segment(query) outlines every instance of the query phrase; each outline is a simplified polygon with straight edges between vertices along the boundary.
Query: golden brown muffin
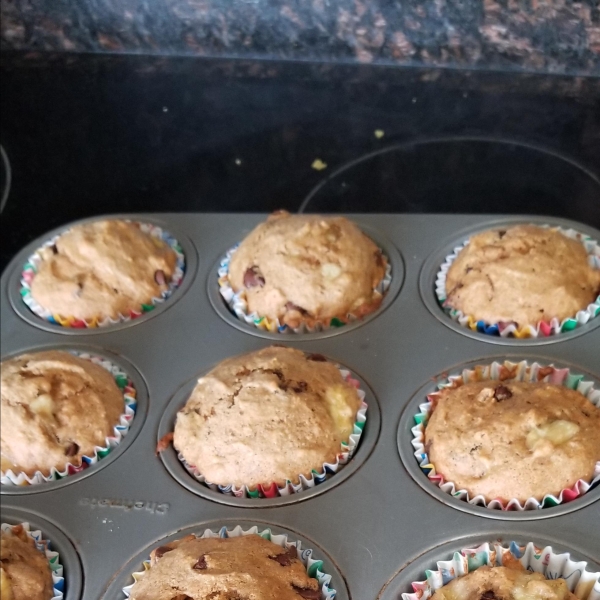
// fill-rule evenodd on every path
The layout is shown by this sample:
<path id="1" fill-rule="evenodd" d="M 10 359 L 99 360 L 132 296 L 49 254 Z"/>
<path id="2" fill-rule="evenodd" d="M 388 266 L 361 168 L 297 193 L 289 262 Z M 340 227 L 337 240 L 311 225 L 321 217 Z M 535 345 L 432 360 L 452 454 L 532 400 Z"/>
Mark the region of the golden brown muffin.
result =
<path id="1" fill-rule="evenodd" d="M 166 291 L 175 271 L 177 257 L 174 251 L 165 243 L 145 233 L 134 222 L 107 220 L 76 225 L 59 237 L 53 246 L 44 250 L 38 271 L 31 284 L 31 296 L 44 308 L 54 314 L 86 320 L 107 317 L 116 318 L 120 315 L 128 315 L 130 310 L 140 310 L 141 306 Z"/>
<path id="2" fill-rule="evenodd" d="M 2 471 L 24 472 L 30 476 L 39 471 L 48 476 L 52 467 L 62 470 L 67 463 L 80 464 L 83 455 L 93 456 L 95 446 L 105 446 L 105 438 L 113 434 L 113 430 L 124 410 L 123 396 L 110 372 L 88 360 L 77 357 L 67 352 L 50 350 L 19 356 L 1 363 L 1 399 L 2 417 L 0 421 Z"/>
<path id="3" fill-rule="evenodd" d="M 548 580 L 540 573 L 527 572 L 524 568 L 498 567 L 483 566 L 461 577 L 457 577 L 434 593 L 431 600 L 577 600 L 576 596 L 570 593 L 566 581 L 561 578 Z"/>
<path id="4" fill-rule="evenodd" d="M 282 211 L 270 216 L 267 221 L 257 226 L 243 241 L 233 255 L 229 267 L 229 277 L 232 288 L 237 293 L 245 289 L 249 312 L 280 321 L 295 329 L 303 321 L 326 321 L 334 317 L 345 317 L 349 312 L 361 316 L 376 309 L 380 302 L 380 295 L 373 292 L 385 275 L 386 262 L 379 249 L 354 223 L 342 217 L 327 217 L 316 215 L 293 215 Z"/>
<path id="5" fill-rule="evenodd" d="M 287 550 L 257 535 L 248 535 L 234 538 L 213 538 L 197 539 L 192 536 L 161 546 L 152 552 L 150 569 L 134 585 L 130 594 L 130 600 L 226 600 L 241 599 L 264 600 L 320 600 L 321 596 L 317 580 L 308 576 L 305 568 L 297 557 L 296 548 L 292 546 Z"/>
<path id="6" fill-rule="evenodd" d="M 458 489 L 466 489 L 471 496 L 482 495 L 488 500 L 517 498 L 521 503 L 532 497 L 539 500 L 548 494 L 558 495 L 561 490 L 571 487 L 580 479 L 591 481 L 596 462 L 600 460 L 600 410 L 580 393 L 562 386 L 545 383 L 528 383 L 509 380 L 472 382 L 453 388 L 444 388 L 435 400 L 433 411 L 425 428 L 425 442 L 430 461 L 445 479 L 454 483 Z"/>
<path id="7" fill-rule="evenodd" d="M 174 445 L 188 463 L 196 467 L 209 482 L 222 485 L 253 486 L 275 482 L 282 485 L 288 480 L 298 484 L 300 473 L 309 476 L 312 469 L 321 469 L 324 462 L 335 462 L 342 441 L 348 441 L 361 401 L 355 388 L 344 380 L 338 368 L 318 355 L 307 355 L 293 348 L 270 347 L 262 350 L 225 360 L 199 380 L 186 405 L 178 414 L 174 434 Z"/>
<path id="8" fill-rule="evenodd" d="M 531 325 L 556 318 L 560 321 L 569 317 L 573 317 L 596 299 L 600 293 L 600 270 L 594 269 L 588 262 L 588 257 L 583 245 L 555 230 L 527 225 L 521 225 L 502 230 L 491 230 L 473 236 L 467 246 L 460 252 L 448 271 L 446 282 L 446 305 L 485 323 L 514 322 L 520 326 Z"/>
<path id="9" fill-rule="evenodd" d="M 21 526 L 14 526 L 11 533 L 2 530 L 1 539 L 0 595 L 3 600 L 50 600 L 53 596 L 53 584 L 51 570 L 46 556 L 36 548 L 34 541 L 26 533 Z"/>

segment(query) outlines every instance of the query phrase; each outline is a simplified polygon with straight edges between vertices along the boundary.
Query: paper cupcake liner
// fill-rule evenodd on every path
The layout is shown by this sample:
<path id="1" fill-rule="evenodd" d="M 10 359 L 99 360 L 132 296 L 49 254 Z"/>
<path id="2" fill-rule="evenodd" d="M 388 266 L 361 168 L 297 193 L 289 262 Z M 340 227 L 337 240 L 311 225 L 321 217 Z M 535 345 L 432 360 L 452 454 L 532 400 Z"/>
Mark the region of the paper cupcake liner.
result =
<path id="1" fill-rule="evenodd" d="M 530 338 L 547 337 L 571 331 L 585 324 L 600 314 L 600 296 L 592 303 L 572 316 L 561 321 L 554 317 L 550 322 L 541 321 L 533 325 L 518 326 L 515 322 L 505 322 L 489 323 L 482 320 L 476 320 L 473 316 L 465 315 L 462 311 L 446 306 L 446 280 L 448 271 L 460 252 L 470 243 L 468 239 L 464 243 L 454 248 L 453 252 L 447 256 L 436 277 L 435 292 L 439 303 L 448 316 L 461 325 L 472 330 L 489 335 L 505 337 L 514 337 L 518 339 Z M 600 245 L 590 237 L 572 229 L 544 226 L 561 233 L 567 237 L 582 243 L 588 255 L 588 262 L 594 268 L 600 270 Z"/>
<path id="2" fill-rule="evenodd" d="M 31 293 L 31 285 L 37 273 L 42 260 L 41 251 L 55 244 L 58 238 L 70 230 L 66 230 L 46 242 L 27 259 L 22 271 L 20 293 L 23 301 L 34 314 L 53 324 L 71 328 L 91 328 L 104 327 L 133 320 L 153 310 L 159 305 L 165 302 L 179 286 L 183 279 L 185 271 L 185 259 L 182 248 L 177 240 L 161 227 L 147 223 L 133 222 L 138 224 L 141 231 L 157 239 L 165 242 L 176 254 L 177 259 L 175 269 L 167 290 L 162 293 L 161 297 L 154 297 L 148 303 L 140 305 L 138 309 L 130 310 L 128 314 L 119 314 L 117 318 L 106 317 L 102 318 L 96 317 L 90 320 L 77 319 L 73 316 L 55 314 L 40 305 L 33 297 Z"/>
<path id="3" fill-rule="evenodd" d="M 286 496 L 312 488 L 326 481 L 349 462 L 359 444 L 367 417 L 366 416 L 368 406 L 365 400 L 365 393 L 360 387 L 359 381 L 353 378 L 349 370 L 339 368 L 344 380 L 356 388 L 361 401 L 361 405 L 356 415 L 353 432 L 349 437 L 348 443 L 342 442 L 340 451 L 334 463 L 323 463 L 320 470 L 313 469 L 309 475 L 300 474 L 298 485 L 288 480 L 281 488 L 275 483 L 262 484 L 253 489 L 247 486 L 225 485 L 209 483 L 196 467 L 188 463 L 179 452 L 178 458 L 190 474 L 197 480 L 214 491 L 227 495 L 243 498 L 272 498 L 282 496 Z"/>
<path id="4" fill-rule="evenodd" d="M 501 566 L 517 559 L 526 570 L 540 573 L 550 580 L 560 578 L 565 580 L 570 591 L 580 600 L 600 600 L 600 572 L 593 572 L 586 570 L 587 565 L 585 561 L 574 562 L 568 553 L 556 554 L 550 545 L 540 549 L 531 542 L 523 546 L 512 540 L 508 545 L 485 543 L 477 547 L 465 549 L 455 552 L 451 560 L 437 562 L 437 570 L 425 570 L 426 581 L 412 582 L 414 593 L 402 593 L 402 600 L 427 600 L 440 588 L 456 578 L 463 576 L 482 566 Z"/>
<path id="5" fill-rule="evenodd" d="M 16 526 L 6 523 L 1 523 L 0 528 L 5 532 L 12 532 L 17 527 L 22 527 L 26 533 L 35 543 L 36 548 L 46 556 L 50 568 L 52 572 L 53 588 L 53 595 L 51 600 L 63 600 L 65 584 L 63 573 L 63 567 L 60 563 L 59 553 L 51 549 L 51 542 L 43 538 L 41 531 L 37 530 L 31 532 L 29 523 L 25 522 Z"/>
<path id="6" fill-rule="evenodd" d="M 548 508 L 571 501 L 581 496 L 600 483 L 600 461 L 596 462 L 592 481 L 578 480 L 572 487 L 562 490 L 558 496 L 548 494 L 539 499 L 529 498 L 523 505 L 519 500 L 514 498 L 507 501 L 500 499 L 488 501 L 481 495 L 471 497 L 467 491 L 460 489 L 452 482 L 445 479 L 443 475 L 436 472 L 435 466 L 431 463 L 424 444 L 426 424 L 432 412 L 432 400 L 441 393 L 435 392 L 427 396 L 429 402 L 419 405 L 420 412 L 413 417 L 416 424 L 411 430 L 413 435 L 412 444 L 415 449 L 414 455 L 423 473 L 443 491 L 454 497 L 474 505 L 479 505 L 492 509 L 522 511 Z M 525 360 L 518 363 L 506 361 L 502 363 L 494 362 L 490 365 L 482 365 L 463 370 L 462 374 L 449 377 L 444 383 L 438 384 L 438 388 L 455 388 L 469 382 L 489 380 L 503 381 L 508 379 L 525 382 L 543 382 L 564 386 L 579 392 L 600 409 L 600 390 L 595 389 L 592 382 L 584 380 L 584 376 L 573 373 L 567 368 L 556 368 L 552 366 L 542 366 L 535 362 L 529 366 Z"/>
<path id="7" fill-rule="evenodd" d="M 105 358 L 81 352 L 71 351 L 70 353 L 80 358 L 88 360 L 110 372 L 123 396 L 124 411 L 119 420 L 118 424 L 114 427 L 112 436 L 106 437 L 104 446 L 96 446 L 92 456 L 83 456 L 81 464 L 67 462 L 62 470 L 53 467 L 49 475 L 45 475 L 39 471 L 30 476 L 23 472 L 16 473 L 9 469 L 1 472 L 0 481 L 2 485 L 13 485 L 22 486 L 42 484 L 46 482 L 56 481 L 68 476 L 76 474 L 88 468 L 107 456 L 121 441 L 128 432 L 135 414 L 137 405 L 136 390 L 131 380 L 125 372 Z"/>
<path id="8" fill-rule="evenodd" d="M 292 328 L 276 319 L 272 319 L 259 315 L 255 312 L 249 314 L 245 290 L 236 293 L 231 286 L 229 279 L 229 266 L 231 258 L 240 244 L 236 244 L 226 254 L 221 261 L 218 271 L 218 278 L 219 290 L 230 310 L 241 320 L 259 329 L 275 333 L 294 333 L 299 334 L 325 331 L 331 328 L 338 328 L 363 318 L 359 314 L 350 313 L 332 318 L 328 321 L 321 321 L 315 320 L 310 323 L 302 322 L 298 328 Z M 389 288 L 392 280 L 392 272 L 389 258 L 381 251 L 386 261 L 386 271 L 382 280 L 374 290 L 376 301 L 381 300 Z"/>
<path id="9" fill-rule="evenodd" d="M 287 549 L 293 546 L 297 549 L 298 558 L 303 564 L 309 577 L 317 579 L 321 590 L 321 600 L 334 600 L 337 591 L 330 586 L 332 576 L 323 572 L 323 561 L 313 558 L 313 549 L 303 549 L 301 541 L 291 541 L 286 534 L 273 534 L 269 528 L 259 531 L 257 525 L 245 530 L 239 525 L 230 530 L 223 526 L 217 533 L 208 528 L 196 538 L 234 538 L 249 535 L 257 535 L 283 548 Z M 135 582 L 141 579 L 150 568 L 150 560 L 143 561 L 144 571 L 134 572 L 132 576 Z M 134 583 L 122 589 L 128 599 Z"/>

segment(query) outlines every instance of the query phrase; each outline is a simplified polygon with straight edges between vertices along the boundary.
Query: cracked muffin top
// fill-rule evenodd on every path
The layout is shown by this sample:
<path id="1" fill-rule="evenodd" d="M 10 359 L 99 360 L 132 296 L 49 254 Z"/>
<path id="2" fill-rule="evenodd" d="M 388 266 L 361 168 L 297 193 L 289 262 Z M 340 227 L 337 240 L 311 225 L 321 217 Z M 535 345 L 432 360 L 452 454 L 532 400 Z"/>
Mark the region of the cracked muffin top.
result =
<path id="1" fill-rule="evenodd" d="M 24 472 L 31 476 L 38 470 L 47 476 L 53 467 L 62 470 L 67 463 L 80 464 L 83 455 L 93 456 L 95 446 L 105 446 L 105 438 L 113 434 L 113 430 L 124 410 L 123 396 L 112 376 L 106 369 L 87 360 L 63 351 L 45 351 L 19 356 L 1 363 L 1 407 L 2 417 L 0 421 L 2 471 Z"/>
<path id="2" fill-rule="evenodd" d="M 382 297 L 373 292 L 385 275 L 386 261 L 378 247 L 352 222 L 342 217 L 327 217 L 316 215 L 292 215 L 282 210 L 268 217 L 267 221 L 258 225 L 242 242 L 232 256 L 229 267 L 230 284 L 236 293 L 245 289 L 249 312 L 280 321 L 295 329 L 303 321 L 325 321 L 335 317 L 343 318 L 349 313 L 363 316 L 377 309 Z"/>
<path id="3" fill-rule="evenodd" d="M 173 441 L 175 449 L 210 482 L 219 485 L 254 486 L 273 483 L 284 485 L 287 480 L 298 483 L 300 473 L 309 476 L 312 469 L 322 469 L 323 463 L 335 462 L 343 441 L 348 441 L 361 401 L 356 389 L 344 380 L 338 368 L 319 355 L 308 355 L 298 350 L 282 347 L 269 347 L 258 351 L 225 360 L 199 380 L 186 404 L 177 415 Z"/>
<path id="4" fill-rule="evenodd" d="M 521 225 L 502 230 L 491 230 L 473 236 L 449 268 L 446 281 L 446 305 L 485 323 L 514 322 L 520 326 L 533 325 L 541 321 L 550 322 L 554 317 L 561 321 L 575 315 L 595 300 L 600 293 L 600 271 L 589 264 L 587 254 L 583 245 L 555 230 L 528 225 Z"/>
<path id="5" fill-rule="evenodd" d="M 142 231 L 137 223 L 115 220 L 105 220 L 76 225 L 58 238 L 53 246 L 46 248 L 40 253 L 42 258 L 38 271 L 31 284 L 31 295 L 42 307 L 56 315 L 69 316 L 84 320 L 107 317 L 116 318 L 120 315 L 128 315 L 130 310 L 140 311 L 142 304 L 150 303 L 152 298 L 159 297 L 166 291 L 175 271 L 177 257 L 175 252 L 164 242 Z"/>
<path id="6" fill-rule="evenodd" d="M 526 571 L 515 558 L 515 565 L 493 567 L 483 566 L 461 577 L 458 577 L 435 592 L 431 600 L 577 600 L 576 596 L 570 592 L 565 580 L 561 578 L 555 579 L 547 579 L 540 573 Z"/>
<path id="7" fill-rule="evenodd" d="M 286 549 L 255 534 L 231 538 L 196 538 L 192 535 L 157 548 L 151 554 L 151 566 L 133 586 L 130 593 L 130 600 L 321 600 L 321 594 L 317 580 L 308 576 L 304 566 L 297 556 L 296 548 L 292 546 Z"/>
<path id="8" fill-rule="evenodd" d="M 14 526 L 11 531 L 1 531 L 1 540 L 0 595 L 3 600 L 50 600 L 53 596 L 53 583 L 51 571 L 48 560 L 44 554 L 37 549 L 34 542 L 21 526 Z"/>
<path id="9" fill-rule="evenodd" d="M 558 495 L 561 490 L 572 487 L 580 478 L 590 482 L 593 476 L 596 462 L 600 460 L 600 410 L 581 393 L 563 386 L 546 383 L 531 383 L 509 380 L 470 382 L 455 388 L 445 388 L 432 398 L 433 410 L 425 429 L 425 449 L 437 472 L 456 485 L 457 489 L 466 489 L 471 496 L 482 495 L 489 501 L 496 499 L 508 500 L 515 498 L 523 502 L 532 497 L 539 500 L 548 494 Z"/>

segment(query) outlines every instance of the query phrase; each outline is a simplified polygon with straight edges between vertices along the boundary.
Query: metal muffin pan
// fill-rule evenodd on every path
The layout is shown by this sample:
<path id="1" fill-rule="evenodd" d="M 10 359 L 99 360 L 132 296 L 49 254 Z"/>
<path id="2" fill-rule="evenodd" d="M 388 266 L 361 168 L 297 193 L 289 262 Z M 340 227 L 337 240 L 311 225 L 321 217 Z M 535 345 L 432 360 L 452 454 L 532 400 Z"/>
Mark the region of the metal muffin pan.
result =
<path id="1" fill-rule="evenodd" d="M 251 521 L 296 532 L 338 569 L 351 600 L 375 600 L 388 581 L 404 572 L 404 567 L 427 568 L 422 559 L 449 542 L 464 548 L 463 538 L 516 539 L 541 543 L 548 538 L 577 556 L 600 560 L 599 502 L 574 501 L 573 510 L 542 519 L 514 521 L 465 512 L 432 496 L 407 472 L 398 450 L 398 428 L 407 405 L 436 375 L 468 362 L 488 362 L 499 357 L 537 358 L 547 363 L 568 364 L 599 377 L 600 328 L 583 326 L 575 335 L 565 334 L 536 349 L 517 339 L 501 346 L 490 336 L 466 335 L 444 324 L 444 312 L 434 316 L 423 300 L 419 277 L 429 256 L 468 233 L 506 221 L 533 222 L 532 218 L 462 215 L 348 215 L 376 239 L 388 239 L 404 259 L 402 290 L 360 327 L 345 326 L 330 337 L 279 335 L 267 340 L 219 315 L 207 293 L 206 281 L 216 281 L 215 265 L 225 250 L 241 240 L 266 215 L 222 214 L 120 215 L 159 223 L 197 250 L 197 268 L 189 258 L 185 283 L 166 304 L 136 326 L 77 331 L 75 343 L 120 357 L 133 365 L 146 382 L 150 406 L 142 428 L 124 452 L 80 479 L 58 488 L 47 486 L 38 493 L 8 494 L 1 488 L 3 514 L 18 509 L 42 516 L 69 537 L 81 560 L 83 576 L 82 600 L 121 597 L 118 586 L 131 564 L 137 568 L 143 555 L 167 536 L 183 535 L 184 528 L 242 524 Z M 296 494 L 291 501 L 274 507 L 266 500 L 252 500 L 252 509 L 194 493 L 173 478 L 155 452 L 160 423 L 175 395 L 225 357 L 262 348 L 274 342 L 321 354 L 350 368 L 365 381 L 382 414 L 379 434 L 371 451 L 365 434 L 353 460 L 313 495 Z M 7 296 L 26 253 L 46 239 L 46 235 L 17 256 L 2 277 L 0 310 L 2 352 L 8 356 L 35 348 L 65 345 L 64 328 L 39 326 L 18 316 Z M 600 232 L 579 223 L 547 218 L 534 220 L 563 225 L 600 237 Z M 375 423 L 369 412 L 367 424 Z"/>

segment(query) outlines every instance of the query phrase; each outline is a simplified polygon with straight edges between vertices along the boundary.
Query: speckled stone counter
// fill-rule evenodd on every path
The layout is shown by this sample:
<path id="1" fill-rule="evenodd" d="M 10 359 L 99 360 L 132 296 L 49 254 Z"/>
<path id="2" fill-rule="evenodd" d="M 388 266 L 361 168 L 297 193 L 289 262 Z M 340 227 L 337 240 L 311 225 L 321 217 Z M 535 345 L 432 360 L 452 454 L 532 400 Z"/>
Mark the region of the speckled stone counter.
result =
<path id="1" fill-rule="evenodd" d="M 1 40 L 3 49 L 90 52 L 181 54 L 198 56 L 343 61 L 367 63 L 506 69 L 600 75 L 600 7 L 597 0 L 462 0 L 458 2 L 449 0 L 283 0 L 276 2 L 268 0 L 98 0 L 93 2 L 77 0 L 1 0 Z"/>

